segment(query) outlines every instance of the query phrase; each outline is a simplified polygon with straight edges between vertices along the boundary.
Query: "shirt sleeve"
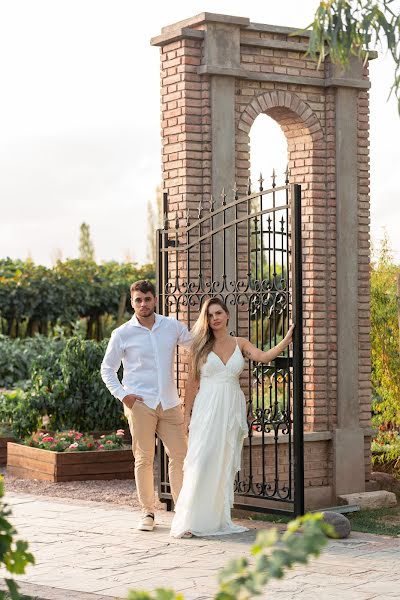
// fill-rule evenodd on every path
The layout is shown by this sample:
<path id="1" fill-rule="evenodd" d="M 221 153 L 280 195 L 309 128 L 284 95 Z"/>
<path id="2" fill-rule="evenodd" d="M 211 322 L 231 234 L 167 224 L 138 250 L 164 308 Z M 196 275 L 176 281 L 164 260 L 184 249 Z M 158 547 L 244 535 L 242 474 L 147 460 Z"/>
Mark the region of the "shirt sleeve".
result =
<path id="1" fill-rule="evenodd" d="M 117 373 L 122 361 L 123 354 L 118 333 L 115 330 L 112 334 L 107 347 L 106 352 L 101 365 L 100 373 L 103 381 L 112 395 L 122 401 L 126 394 L 125 390 L 118 379 Z"/>
<path id="2" fill-rule="evenodd" d="M 188 348 L 191 344 L 192 340 L 192 335 L 184 324 L 177 320 L 176 321 L 178 337 L 177 342 L 178 344 Z"/>

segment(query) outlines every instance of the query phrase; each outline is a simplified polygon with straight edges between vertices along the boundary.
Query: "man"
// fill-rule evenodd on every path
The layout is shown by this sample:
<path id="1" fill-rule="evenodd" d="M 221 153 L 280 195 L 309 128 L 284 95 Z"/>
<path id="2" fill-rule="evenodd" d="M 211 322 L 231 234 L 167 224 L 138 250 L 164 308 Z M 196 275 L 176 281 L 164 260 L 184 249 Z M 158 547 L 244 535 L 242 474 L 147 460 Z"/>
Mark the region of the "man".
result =
<path id="1" fill-rule="evenodd" d="M 155 313 L 157 299 L 153 284 L 145 279 L 131 284 L 131 303 L 135 313 L 129 321 L 113 331 L 101 366 L 101 377 L 112 394 L 123 402 L 124 410 L 128 420 L 133 442 L 132 447 L 135 459 L 135 478 L 142 515 L 137 528 L 143 531 L 152 531 L 154 527 L 154 489 L 153 470 L 155 437 L 156 433 L 162 440 L 169 458 L 169 472 L 172 496 L 175 503 L 182 485 L 183 466 L 187 445 L 183 421 L 183 414 L 173 376 L 173 364 L 177 344 L 189 346 L 191 341 L 191 335 L 185 326 L 175 319 L 165 317 Z M 122 360 L 124 371 L 122 383 L 118 380 L 117 373 Z"/>

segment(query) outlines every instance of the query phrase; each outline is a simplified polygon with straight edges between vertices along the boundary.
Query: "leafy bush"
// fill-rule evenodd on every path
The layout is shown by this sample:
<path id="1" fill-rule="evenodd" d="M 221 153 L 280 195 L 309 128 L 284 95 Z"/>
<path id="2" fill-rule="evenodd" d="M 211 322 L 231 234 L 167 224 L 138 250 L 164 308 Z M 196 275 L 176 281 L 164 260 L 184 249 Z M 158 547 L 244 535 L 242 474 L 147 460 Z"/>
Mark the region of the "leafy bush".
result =
<path id="1" fill-rule="evenodd" d="M 400 267 L 393 262 L 388 239 L 386 235 L 373 264 L 371 275 L 371 335 L 372 357 L 372 385 L 374 394 L 373 409 L 373 425 L 391 429 L 400 425 L 400 367 L 398 311 L 396 289 L 396 277 Z"/>
<path id="2" fill-rule="evenodd" d="M 46 427 L 51 431 L 75 430 L 84 432 L 117 430 L 124 427 L 126 423 L 121 403 L 110 394 L 100 377 L 100 367 L 105 351 L 107 343 L 73 337 L 68 339 L 49 339 L 39 336 L 37 340 L 13 340 L 10 349 L 15 343 L 17 348 L 29 347 L 30 355 L 25 364 L 29 364 L 31 379 L 22 389 L 0 392 L 0 424 L 10 428 L 18 438 L 24 438 L 35 432 L 42 423 L 42 417 L 46 417 Z M 35 348 L 39 349 L 34 357 Z"/>
<path id="3" fill-rule="evenodd" d="M 148 265 L 141 267 L 131 263 L 108 262 L 100 265 L 91 260 L 75 260 L 59 261 L 53 269 L 34 264 L 31 260 L 25 261 L 8 259 L 0 259 L 0 321 L 1 331 L 12 337 L 31 336 L 38 332 L 47 335 L 49 331 L 53 331 L 56 325 L 63 325 L 66 331 L 72 332 L 73 325 L 79 319 L 87 319 L 86 337 L 100 339 L 104 337 L 103 318 L 112 314 L 115 319 L 122 320 L 125 311 L 130 312 L 129 295 L 129 287 L 132 281 L 140 279 L 155 279 L 154 265 Z"/>
<path id="4" fill-rule="evenodd" d="M 380 431 L 376 437 L 372 442 L 371 446 L 372 454 L 372 462 L 374 466 L 380 465 L 383 466 L 386 470 L 398 472 L 400 475 L 400 434 L 396 431 Z"/>
<path id="5" fill-rule="evenodd" d="M 29 394 L 22 390 L 19 389 L 11 391 L 7 391 L 0 393 L 0 421 L 3 429 L 5 425 L 17 438 L 23 438 L 29 435 L 40 427 L 41 421 L 41 416 L 40 412 L 31 401 Z"/>
<path id="6" fill-rule="evenodd" d="M 95 431 L 116 430 L 124 427 L 126 422 L 123 412 L 122 404 L 110 394 L 100 377 L 100 366 L 105 352 L 107 341 L 99 342 L 72 337 L 67 342 L 63 350 L 59 355 L 51 349 L 33 364 L 31 388 L 26 392 L 30 397 L 31 405 L 42 415 L 47 415 L 49 419 L 47 426 L 50 431 L 60 431 L 70 429 L 84 432 Z"/>
<path id="7" fill-rule="evenodd" d="M 52 435 L 45 433 L 36 434 L 25 440 L 24 444 L 31 447 L 57 452 L 71 452 L 102 451 L 114 450 L 123 448 L 124 444 L 124 430 L 121 429 L 112 434 L 102 435 L 99 439 L 95 439 L 90 435 L 86 435 L 75 431 L 57 432 Z"/>
<path id="8" fill-rule="evenodd" d="M 11 389 L 19 385 L 23 385 L 24 381 L 30 379 L 33 363 L 51 347 L 56 351 L 60 351 L 65 342 L 59 339 L 38 335 L 31 338 L 19 339 L 13 339 L 0 334 L 0 387 Z"/>

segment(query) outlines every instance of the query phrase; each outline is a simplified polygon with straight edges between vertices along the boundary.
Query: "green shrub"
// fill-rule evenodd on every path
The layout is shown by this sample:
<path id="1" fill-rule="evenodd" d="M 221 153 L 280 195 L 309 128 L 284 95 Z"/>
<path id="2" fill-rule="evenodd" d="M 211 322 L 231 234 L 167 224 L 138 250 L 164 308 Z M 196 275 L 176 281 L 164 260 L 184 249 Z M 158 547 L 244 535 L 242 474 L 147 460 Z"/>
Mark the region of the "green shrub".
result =
<path id="1" fill-rule="evenodd" d="M 18 390 L 7 391 L 0 393 L 0 421 L 2 429 L 7 428 L 18 438 L 23 438 L 34 432 L 40 427 L 41 421 L 41 414 L 31 401 L 29 394 L 19 388 Z"/>
<path id="2" fill-rule="evenodd" d="M 107 343 L 73 337 L 68 339 L 54 339 L 38 336 L 37 340 L 13 340 L 8 348 L 26 349 L 25 369 L 29 365 L 31 380 L 21 389 L 0 393 L 0 424 L 10 428 L 18 438 L 24 438 L 35 432 L 42 423 L 42 417 L 47 417 L 46 426 L 50 431 L 75 430 L 84 432 L 117 430 L 124 427 L 126 423 L 121 403 L 110 394 L 100 377 L 100 367 L 105 351 Z"/>
<path id="3" fill-rule="evenodd" d="M 0 258 L 0 331 L 12 337 L 30 337 L 36 333 L 48 334 L 55 331 L 55 327 L 62 326 L 69 335 L 73 333 L 74 323 L 81 319 L 85 320 L 85 337 L 93 339 L 104 339 L 104 321 L 111 317 L 113 321 L 113 326 L 124 318 L 125 313 L 131 314 L 129 295 L 129 286 L 135 279 L 155 279 L 154 265 L 139 266 L 135 264 L 110 262 L 98 264 L 90 260 L 73 260 L 59 261 L 52 269 L 39 265 L 35 265 L 32 260 L 25 261 Z"/>
<path id="4" fill-rule="evenodd" d="M 40 358 L 40 357 L 48 352 L 50 348 L 55 352 L 60 352 L 66 342 L 61 339 L 51 338 L 41 335 L 37 335 L 31 338 L 19 339 L 13 339 L 0 334 L 0 387 L 11 389 L 24 385 L 25 381 L 30 379 L 33 366 Z"/>
<path id="5" fill-rule="evenodd" d="M 373 425 L 387 429 L 394 429 L 400 425 L 400 366 L 398 304 L 396 289 L 396 280 L 400 267 L 394 263 L 387 234 L 385 236 L 380 248 L 372 263 L 371 278 L 371 348 L 372 368 L 371 379 L 373 391 L 372 409 L 373 413 Z"/>
<path id="6" fill-rule="evenodd" d="M 94 431 L 116 430 L 124 427 L 126 423 L 121 403 L 110 394 L 100 377 L 100 366 L 105 352 L 107 341 L 99 342 L 72 337 L 67 342 L 60 355 L 51 348 L 33 364 L 31 388 L 26 391 L 30 398 L 30 404 L 42 415 L 47 415 L 49 419 L 47 426 L 50 431 L 59 431 L 72 429 L 83 432 Z"/>
<path id="7" fill-rule="evenodd" d="M 374 466 L 381 465 L 385 470 L 392 471 L 400 475 L 400 434 L 396 431 L 380 431 L 376 437 L 372 442 L 371 446 L 372 454 L 372 462 Z"/>

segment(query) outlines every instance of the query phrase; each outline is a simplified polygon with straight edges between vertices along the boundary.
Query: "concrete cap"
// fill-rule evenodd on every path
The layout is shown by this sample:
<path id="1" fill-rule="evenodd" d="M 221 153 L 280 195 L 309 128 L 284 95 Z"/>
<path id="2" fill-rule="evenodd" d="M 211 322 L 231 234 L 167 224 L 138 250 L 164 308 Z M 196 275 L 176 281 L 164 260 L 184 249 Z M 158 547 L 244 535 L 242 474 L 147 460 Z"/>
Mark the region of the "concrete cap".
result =
<path id="1" fill-rule="evenodd" d="M 246 27 L 251 23 L 249 18 L 226 15 L 206 12 L 204 12 L 192 17 L 188 18 L 162 28 L 162 33 L 170 33 L 177 29 L 180 29 L 184 27 L 197 26 L 209 22 L 220 23 L 230 25 L 238 25 L 242 27 Z"/>

